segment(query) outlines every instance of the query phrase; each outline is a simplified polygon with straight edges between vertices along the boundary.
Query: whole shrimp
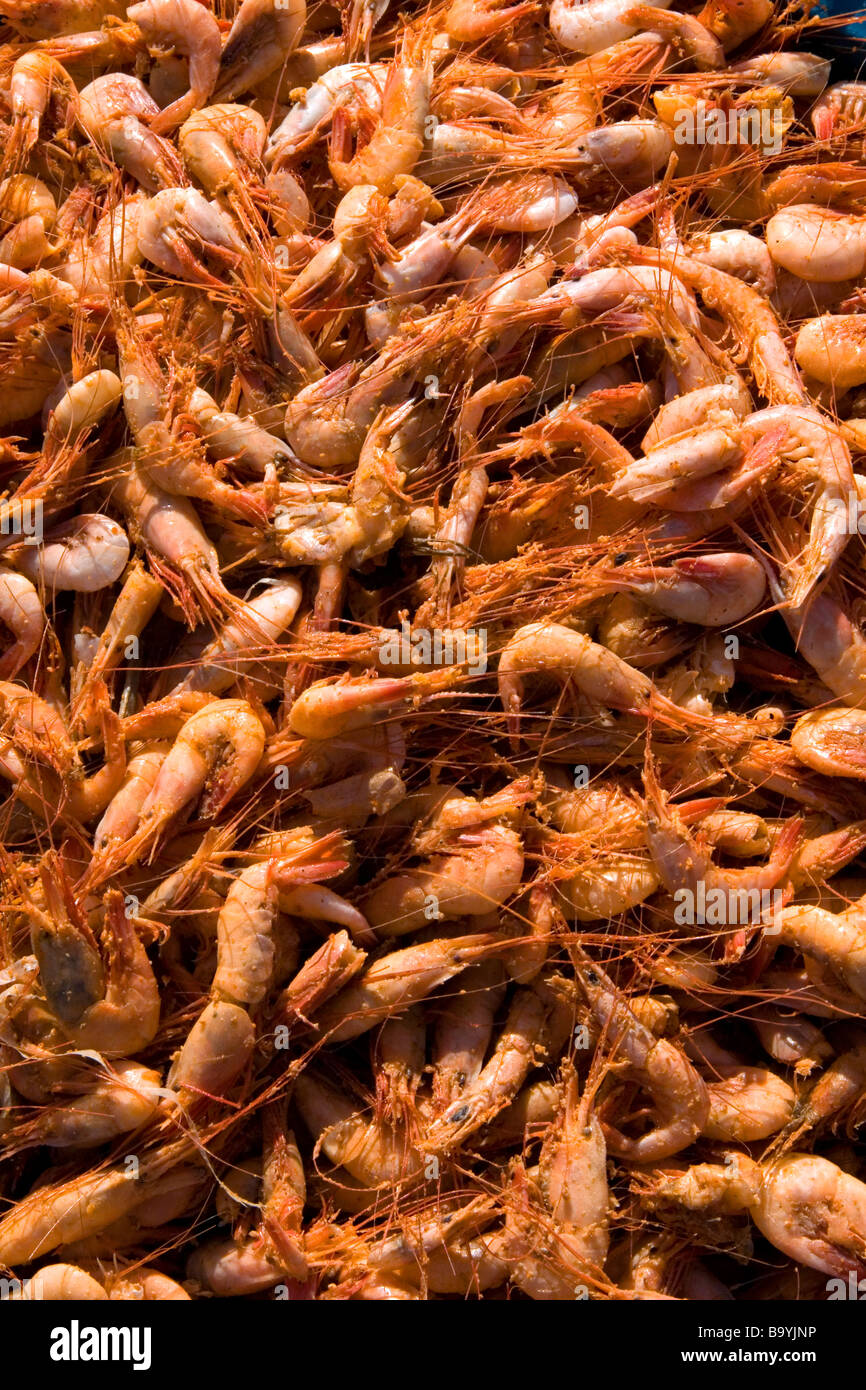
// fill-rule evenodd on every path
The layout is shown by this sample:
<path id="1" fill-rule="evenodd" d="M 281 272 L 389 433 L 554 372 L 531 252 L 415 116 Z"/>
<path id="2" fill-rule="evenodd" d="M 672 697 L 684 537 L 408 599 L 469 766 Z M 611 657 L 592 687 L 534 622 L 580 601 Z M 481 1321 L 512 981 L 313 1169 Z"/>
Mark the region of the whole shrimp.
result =
<path id="1" fill-rule="evenodd" d="M 50 899 L 55 908 L 51 916 L 35 911 L 33 933 L 41 986 L 60 1023 L 62 1033 L 77 1047 L 93 1048 L 107 1057 L 128 1057 L 147 1045 L 155 1036 L 159 1022 L 160 1002 L 156 979 L 132 921 L 125 911 L 122 895 L 112 890 L 106 895 L 104 917 L 105 962 L 104 967 L 81 924 L 67 911 L 58 893 L 51 890 Z"/>
<path id="2" fill-rule="evenodd" d="M 194 635 L 178 649 L 178 670 L 172 674 L 171 692 L 200 691 L 217 695 L 232 686 L 240 676 L 253 673 L 275 646 L 296 615 L 302 598 L 302 587 L 294 577 L 272 581 L 261 593 L 240 605 L 239 609 L 214 637 L 208 630 Z M 191 663 L 185 670 L 182 664 L 185 660 Z"/>
<path id="3" fill-rule="evenodd" d="M 127 19 L 137 25 L 147 42 L 165 46 L 189 56 L 189 91 L 161 111 L 150 123 L 150 129 L 161 135 L 183 122 L 194 108 L 205 105 L 216 82 L 221 60 L 221 38 L 218 24 L 214 15 L 194 0 L 141 0 L 126 9 Z"/>
<path id="4" fill-rule="evenodd" d="M 159 115 L 159 107 L 140 80 L 124 73 L 111 73 L 97 78 L 80 91 L 77 108 L 77 119 L 88 137 L 100 149 L 148 190 L 170 187 L 183 180 L 182 168 L 178 155 L 169 141 L 149 128 L 147 122 Z"/>
<path id="5" fill-rule="evenodd" d="M 27 156 L 39 139 L 41 122 L 46 112 L 52 93 L 58 91 L 65 94 L 71 112 L 75 108 L 77 93 L 72 79 L 60 63 L 45 52 L 29 51 L 18 57 L 13 65 L 9 85 L 13 121 L 10 147 L 6 152 L 5 161 L 14 166 Z"/>
<path id="6" fill-rule="evenodd" d="M 385 194 L 394 192 L 396 177 L 411 173 L 424 148 L 425 124 L 428 113 L 433 69 L 425 55 L 426 38 L 423 34 L 416 44 L 407 31 L 403 41 L 400 57 L 391 66 L 383 88 L 381 114 L 377 128 L 368 144 L 349 159 L 348 128 L 344 118 L 344 108 L 339 107 L 334 115 L 329 161 L 329 166 L 336 182 L 344 190 L 360 184 L 372 184 Z"/>
<path id="7" fill-rule="evenodd" d="M 647 801 L 647 844 L 663 883 L 674 894 L 683 893 L 683 901 L 696 901 L 702 884 L 706 891 L 719 890 L 723 898 L 718 920 L 739 928 L 725 949 L 740 950 L 744 940 L 743 924 L 754 921 L 755 893 L 760 903 L 764 901 L 761 895 L 776 887 L 790 867 L 801 837 L 802 823 L 797 819 L 790 820 L 775 842 L 769 860 L 765 868 L 719 869 L 714 865 L 710 856 L 697 845 L 678 814 L 664 795 L 658 782 L 652 757 L 648 752 L 644 770 L 644 783 Z"/>
<path id="8" fill-rule="evenodd" d="M 428 1152 L 449 1151 L 459 1146 L 514 1099 L 532 1067 L 543 1055 L 545 1008 L 543 1001 L 531 988 L 521 988 L 513 997 L 505 1023 L 489 1060 L 479 1073 L 441 1113 L 436 1116 L 426 1130 L 421 1147 Z"/>
<path id="9" fill-rule="evenodd" d="M 631 37 L 641 25 L 640 14 L 632 24 L 627 17 L 632 7 L 628 0 L 553 0 L 549 20 L 552 34 L 564 47 L 586 54 L 600 53 L 620 41 Z M 666 0 L 654 8 L 661 10 L 667 9 Z"/>
<path id="10" fill-rule="evenodd" d="M 497 943 L 496 935 L 479 933 L 470 936 L 436 939 L 387 954 L 367 968 L 356 982 L 352 983 L 316 1014 L 316 1023 L 332 1043 L 359 1036 L 394 1013 L 411 1006 L 479 960 Z"/>
<path id="11" fill-rule="evenodd" d="M 747 1210 L 763 1235 L 778 1249 L 800 1263 L 828 1274 L 862 1274 L 866 1185 L 826 1159 L 805 1153 L 789 1153 L 759 1165 L 741 1153 L 731 1152 L 725 1164 L 698 1164 L 677 1175 L 660 1174 L 650 1180 L 651 1203 L 682 1205 L 688 1210 L 732 1213 Z"/>
<path id="12" fill-rule="evenodd" d="M 13 548 L 6 552 L 6 559 L 33 581 L 40 581 L 49 590 L 69 590 L 86 593 L 96 592 L 114 583 L 125 570 L 129 557 L 129 542 L 123 529 L 115 520 L 100 514 L 80 515 L 47 532 L 40 546 Z"/>
<path id="13" fill-rule="evenodd" d="M 364 904 L 365 913 L 381 936 L 398 936 L 414 930 L 426 920 L 431 896 L 435 900 L 437 916 L 444 919 L 483 915 L 505 902 L 519 884 L 523 873 L 524 857 L 520 835 L 507 825 L 488 823 L 491 815 L 501 814 L 505 818 L 520 805 L 521 794 L 518 790 L 513 798 L 506 791 L 481 803 L 470 802 L 464 824 L 454 839 L 446 834 L 434 834 L 433 838 L 441 852 L 433 856 L 420 868 L 387 879 L 376 888 Z"/>
<path id="14" fill-rule="evenodd" d="M 866 998 L 866 924 L 862 902 L 858 901 L 837 914 L 819 906 L 793 906 L 782 909 L 775 921 L 780 944 L 790 945 L 802 952 L 808 961 L 813 960 L 825 966 L 859 998 Z"/>
<path id="15" fill-rule="evenodd" d="M 160 487 L 130 460 L 130 466 L 112 486 L 112 496 L 125 513 L 133 536 L 142 542 L 157 574 L 175 594 L 187 613 L 196 618 L 201 610 L 209 614 L 222 610 L 231 612 L 235 601 L 222 582 L 217 551 L 208 537 L 191 503 L 186 497 L 173 495 Z"/>
<path id="16" fill-rule="evenodd" d="M 149 1190 L 158 1188 L 161 1180 L 189 1151 L 188 1143 L 182 1140 L 164 1147 L 160 1153 L 149 1155 L 141 1162 L 137 1178 L 131 1178 L 126 1166 L 97 1169 L 72 1178 L 39 1186 L 25 1196 L 0 1221 L 0 1259 L 9 1266 L 29 1263 L 54 1249 L 86 1238 L 107 1228 L 124 1217 L 147 1198 Z"/>
<path id="17" fill-rule="evenodd" d="M 5 566 L 0 566 L 0 618 L 14 639 L 0 658 L 0 680 L 12 680 L 38 650 L 46 629 L 47 617 L 37 590 L 29 579 Z"/>
<path id="18" fill-rule="evenodd" d="M 610 980 L 578 946 L 569 946 L 579 986 L 608 1049 L 626 1065 L 628 1075 L 646 1088 L 653 1100 L 654 1127 L 638 1138 L 631 1138 L 609 1123 L 601 1121 L 609 1150 L 633 1162 L 654 1161 L 674 1154 L 687 1147 L 703 1129 L 708 1120 L 710 1103 L 707 1087 L 685 1055 L 669 1040 L 657 1037 L 638 1019 Z"/>
<path id="19" fill-rule="evenodd" d="M 255 773 L 265 747 L 265 732 L 257 715 L 244 700 L 214 700 L 184 721 L 170 751 L 160 765 L 153 783 L 138 810 L 137 829 L 123 841 L 108 838 L 105 827 L 96 829 L 104 847 L 95 853 L 86 876 L 89 884 L 101 883 L 123 862 L 134 863 L 157 842 L 169 823 L 198 797 L 202 814 L 213 814 L 221 810 Z"/>
<path id="20" fill-rule="evenodd" d="M 12 1152 L 42 1145 L 52 1148 L 73 1149 L 86 1148 L 113 1140 L 116 1136 L 138 1130 L 154 1116 L 162 1094 L 160 1073 L 133 1061 L 118 1060 L 94 1086 L 84 1094 L 55 1109 L 48 1109 L 7 1136 L 4 1141 Z"/>

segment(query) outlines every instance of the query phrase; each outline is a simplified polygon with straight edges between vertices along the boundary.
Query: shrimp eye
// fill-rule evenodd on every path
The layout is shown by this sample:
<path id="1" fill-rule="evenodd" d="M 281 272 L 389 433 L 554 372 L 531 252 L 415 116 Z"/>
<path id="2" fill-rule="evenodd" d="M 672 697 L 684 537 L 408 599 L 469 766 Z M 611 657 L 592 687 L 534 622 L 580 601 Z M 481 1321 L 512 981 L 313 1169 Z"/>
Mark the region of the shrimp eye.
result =
<path id="1" fill-rule="evenodd" d="M 594 971 L 590 970 L 587 973 L 587 979 L 590 984 L 599 984 L 599 977 Z"/>
<path id="2" fill-rule="evenodd" d="M 468 1105 L 464 1105 L 451 1115 L 450 1119 L 452 1123 L 460 1123 L 466 1119 L 467 1119 L 470 1113 L 470 1108 Z"/>
<path id="3" fill-rule="evenodd" d="M 630 558 L 629 553 L 621 553 L 614 557 L 613 565 L 618 567 L 628 563 Z"/>

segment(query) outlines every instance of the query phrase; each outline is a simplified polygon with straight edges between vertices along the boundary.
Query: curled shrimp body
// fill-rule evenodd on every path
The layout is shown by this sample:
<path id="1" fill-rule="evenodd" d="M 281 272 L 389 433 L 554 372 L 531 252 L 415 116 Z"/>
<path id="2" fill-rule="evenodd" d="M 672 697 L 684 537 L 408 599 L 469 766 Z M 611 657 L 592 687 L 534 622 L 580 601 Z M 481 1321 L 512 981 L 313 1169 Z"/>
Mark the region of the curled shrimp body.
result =
<path id="1" fill-rule="evenodd" d="M 831 66 L 827 59 L 808 52 L 776 52 L 760 54 L 732 65 L 732 70 L 737 80 L 759 85 L 779 87 L 792 96 L 817 97 L 825 90 L 829 79 Z"/>
<path id="2" fill-rule="evenodd" d="M 167 274 L 196 283 L 211 285 L 217 283 L 193 247 L 201 245 L 210 256 L 232 265 L 238 264 L 244 253 L 243 243 L 218 205 L 209 201 L 195 188 L 167 188 L 153 196 L 142 209 L 138 226 L 138 245 L 142 255 Z"/>
<path id="3" fill-rule="evenodd" d="M 274 527 L 282 553 L 289 561 L 321 564 L 345 560 L 353 566 L 362 564 L 389 549 L 407 526 L 409 509 L 402 488 L 406 476 L 404 435 L 400 430 L 411 420 L 415 407 L 411 402 L 390 410 L 382 409 L 373 422 L 362 446 L 347 505 L 335 503 L 331 508 L 316 508 L 311 524 L 304 524 L 310 510 L 307 503 L 281 506 L 275 519 Z"/>
<path id="4" fill-rule="evenodd" d="M 492 36 L 509 27 L 524 15 L 531 14 L 536 8 L 534 0 L 525 0 L 521 3 L 507 4 L 500 0 L 491 0 L 481 5 L 472 5 L 463 0 L 451 0 L 444 22 L 445 30 L 449 37 L 458 43 L 475 43 Z"/>
<path id="5" fill-rule="evenodd" d="M 690 61 L 696 69 L 706 71 L 724 67 L 725 59 L 722 44 L 700 18 L 667 10 L 666 6 L 653 6 L 645 4 L 632 5 L 623 17 L 628 24 L 637 23 L 643 28 L 656 32 L 675 47 L 682 57 Z"/>
<path id="6" fill-rule="evenodd" d="M 518 1166 L 505 1198 L 506 1212 L 505 1228 L 488 1239 L 491 1251 L 507 1263 L 512 1282 L 534 1301 L 570 1300 L 599 1275 L 608 1251 L 609 1198 L 604 1137 L 587 1092 L 579 1099 L 575 1076 L 564 1078 L 560 1108 L 544 1139 L 535 1181 L 531 1183 L 526 1170 Z"/>
<path id="7" fill-rule="evenodd" d="M 76 117 L 90 140 L 149 191 L 172 186 L 183 177 L 180 161 L 172 145 L 148 126 L 147 122 L 159 116 L 159 107 L 140 80 L 130 75 L 111 73 L 97 78 L 80 92 Z"/>
<path id="8" fill-rule="evenodd" d="M 133 465 L 114 487 L 111 494 L 126 514 L 131 533 L 144 544 L 159 575 L 174 591 L 187 612 L 197 616 L 199 603 L 207 613 L 233 607 L 233 602 L 220 577 L 218 554 L 187 497 L 171 495 Z"/>
<path id="9" fill-rule="evenodd" d="M 571 678 L 584 695 L 601 705 L 623 710 L 638 710 L 646 708 L 653 690 L 652 683 L 644 675 L 580 632 L 554 623 L 537 623 L 519 629 L 505 647 L 499 660 L 498 673 L 499 694 L 512 726 L 516 725 L 521 707 L 524 677 L 531 674 L 549 675 L 561 683 Z"/>
<path id="10" fill-rule="evenodd" d="M 221 39 L 219 27 L 214 15 L 195 0 L 141 0 L 127 9 L 127 18 L 137 25 L 148 42 L 164 45 L 189 56 L 189 91 L 168 106 L 151 120 L 150 128 L 159 135 L 181 124 L 194 108 L 205 105 L 216 81 L 221 55 Z"/>
<path id="11" fill-rule="evenodd" d="M 334 66 L 308 87 L 300 101 L 296 102 L 268 139 L 267 160 L 274 166 L 297 156 L 325 130 L 341 107 L 361 104 L 376 115 L 381 112 L 382 91 L 388 70 L 385 64 L 350 63 Z"/>
<path id="12" fill-rule="evenodd" d="M 463 990 L 443 1000 L 438 1014 L 434 1039 L 434 1072 L 433 1093 L 434 1103 L 443 1108 L 480 1074 L 493 1030 L 495 1016 L 504 996 L 503 971 L 498 961 L 491 961 L 479 965 L 465 975 Z"/>
<path id="13" fill-rule="evenodd" d="M 866 85 L 861 82 L 841 82 L 827 87 L 813 106 L 810 114 L 811 122 L 817 138 L 822 141 L 827 141 L 837 132 L 853 127 L 862 126 L 866 118 Z"/>
<path id="14" fill-rule="evenodd" d="M 817 771 L 832 776 L 866 778 L 866 715 L 862 710 L 844 708 L 813 711 L 800 718 L 791 733 L 791 747 L 801 762 Z"/>
<path id="15" fill-rule="evenodd" d="M 751 399 L 742 384 L 738 382 L 692 389 L 662 405 L 640 445 L 646 453 L 669 438 L 719 424 L 727 425 L 752 413 Z"/>
<path id="16" fill-rule="evenodd" d="M 195 797 L 201 794 L 201 808 L 204 815 L 220 810 L 243 787 L 258 767 L 265 746 L 265 732 L 259 719 L 246 701 L 213 701 L 184 723 L 170 752 L 160 769 L 155 783 L 142 808 L 142 824 L 139 831 L 148 840 L 154 836 Z"/>
<path id="17" fill-rule="evenodd" d="M 543 1055 L 542 1045 L 546 1010 L 542 1001 L 529 987 L 517 991 L 512 1001 L 507 1018 L 490 1059 L 480 1072 L 428 1127 L 422 1145 L 425 1151 L 449 1150 L 460 1145 L 514 1099 L 537 1058 Z"/>
<path id="18" fill-rule="evenodd" d="M 395 179 L 412 171 L 423 150 L 432 79 L 432 67 L 423 57 L 415 62 L 408 44 L 403 61 L 398 60 L 391 66 L 384 86 L 379 124 L 369 143 L 349 159 L 345 132 L 339 130 L 341 111 L 336 114 L 332 135 L 329 167 L 339 187 L 345 189 L 358 185 L 374 185 L 381 193 L 390 194 L 395 190 Z"/>
<path id="19" fill-rule="evenodd" d="M 51 404 L 46 421 L 46 434 L 50 446 L 56 449 L 94 428 L 119 405 L 121 397 L 121 382 L 115 373 L 105 368 L 87 374 L 67 387 Z"/>
<path id="20" fill-rule="evenodd" d="M 833 693 L 847 704 L 859 708 L 866 705 L 866 640 L 839 605 L 825 594 L 821 594 L 798 606 L 783 601 L 781 612 L 799 651 Z M 783 590 L 771 579 L 771 588 L 777 601 L 783 598 Z"/>
<path id="21" fill-rule="evenodd" d="M 112 285 L 127 283 L 142 260 L 137 241 L 138 219 L 146 195 L 140 190 L 123 198 L 100 218 L 91 236 L 83 233 L 73 238 L 65 260 L 57 268 L 57 280 L 53 282 L 53 292 L 71 293 L 69 286 L 95 304 L 106 304 Z"/>
<path id="22" fill-rule="evenodd" d="M 190 1294 L 175 1280 L 152 1267 L 137 1265 L 112 1275 L 105 1281 L 109 1299 L 116 1301 L 190 1301 Z"/>
<path id="23" fill-rule="evenodd" d="M 690 252 L 694 258 L 718 270 L 741 279 L 767 297 L 774 293 L 776 285 L 773 261 L 764 241 L 757 237 L 738 228 L 712 233 L 690 246 Z"/>
<path id="24" fill-rule="evenodd" d="M 77 517 L 48 532 L 40 546 L 20 548 L 7 553 L 16 567 L 34 581 L 40 581 L 47 589 L 66 590 L 88 593 L 96 592 L 115 582 L 124 571 L 129 557 L 129 543 L 123 528 L 112 519 L 99 513 Z"/>
<path id="25" fill-rule="evenodd" d="M 637 1017 L 604 973 L 580 953 L 576 967 L 579 984 L 597 1026 L 601 1029 L 605 1044 L 627 1067 L 628 1073 L 652 1095 L 655 1126 L 639 1138 L 631 1138 L 609 1124 L 603 1123 L 608 1149 L 634 1162 L 648 1162 L 671 1156 L 689 1145 L 705 1127 L 710 1113 L 710 1100 L 706 1085 L 681 1051 L 667 1039 L 656 1037 Z"/>
<path id="26" fill-rule="evenodd" d="M 307 1068 L 297 1079 L 294 1099 L 305 1125 L 316 1139 L 316 1147 L 333 1163 L 341 1167 L 364 1188 L 370 1189 L 410 1180 L 420 1172 L 423 1165 L 421 1155 L 411 1146 L 404 1128 L 368 1119 L 349 1098 Z"/>
<path id="27" fill-rule="evenodd" d="M 332 1044 L 359 1036 L 392 1015 L 410 1007 L 481 959 L 497 942 L 495 935 L 479 933 L 475 935 L 434 940 L 390 953 L 368 967 L 357 979 L 317 1012 L 316 1021 Z"/>
<path id="28" fill-rule="evenodd" d="M 730 424 L 718 426 L 665 441 L 649 450 L 643 457 L 628 462 L 610 488 L 611 496 L 636 502 L 666 505 L 673 510 L 682 507 L 684 490 L 688 510 L 694 484 L 723 470 L 738 459 L 740 448 L 737 431 L 733 419 Z"/>
<path id="29" fill-rule="evenodd" d="M 197 387 L 190 395 L 189 410 L 202 431 L 208 452 L 219 460 L 234 460 L 257 476 L 264 475 L 269 466 L 276 467 L 293 459 L 292 451 L 285 441 L 265 430 L 251 417 L 220 410 L 216 402 L 208 393 Z"/>
<path id="30" fill-rule="evenodd" d="M 707 1082 L 710 1106 L 708 1118 L 703 1128 L 703 1135 L 714 1140 L 727 1143 L 749 1143 L 768 1138 L 784 1129 L 793 1114 L 796 1103 L 796 1093 L 784 1080 L 765 1068 L 731 1065 L 716 1066 Z"/>
<path id="31" fill-rule="evenodd" d="M 216 636 L 204 644 L 192 638 L 187 651 L 181 650 L 177 655 L 198 658 L 172 687 L 172 691 L 204 691 L 214 694 L 220 694 L 234 684 L 238 677 L 254 669 L 258 653 L 265 655 L 290 625 L 298 610 L 302 597 L 302 587 L 295 578 L 273 581 L 263 592 L 244 604 Z"/>
<path id="32" fill-rule="evenodd" d="M 19 1130 L 5 1141 L 14 1151 L 42 1145 L 52 1148 L 75 1149 L 106 1143 L 119 1135 L 139 1129 L 154 1115 L 161 1095 L 161 1078 L 159 1073 L 138 1063 L 118 1060 L 104 1079 L 99 1080 L 87 1093 L 20 1126 Z"/>
<path id="33" fill-rule="evenodd" d="M 230 889 L 218 923 L 218 964 L 212 987 L 215 994 L 234 1003 L 250 1004 L 259 1002 L 267 992 L 274 965 L 275 949 L 271 934 L 279 902 L 279 891 L 335 874 L 345 867 L 345 861 L 304 864 L 287 859 L 266 861 L 245 869 Z M 367 925 L 360 919 L 363 931 Z"/>
<path id="34" fill-rule="evenodd" d="M 866 1236 L 866 1185 L 828 1160 L 814 1155 L 790 1153 L 762 1167 L 757 1198 L 750 1208 L 752 1218 L 763 1234 L 779 1249 L 799 1262 L 828 1274 L 845 1275 L 851 1272 L 862 1275 L 864 1268 L 864 1240 Z"/>
<path id="35" fill-rule="evenodd" d="M 423 842 L 445 852 L 433 856 L 420 868 L 384 880 L 366 901 L 365 910 L 372 924 L 384 935 L 402 935 L 419 927 L 429 916 L 429 901 L 435 900 L 439 918 L 481 916 L 503 904 L 516 889 L 523 875 L 524 855 L 519 833 L 495 821 L 514 814 L 525 795 L 522 789 L 514 786 L 481 801 L 460 797 L 447 801 L 437 812 Z"/>
<path id="36" fill-rule="evenodd" d="M 23 685 L 2 680 L 0 684 L 0 717 L 5 737 L 24 752 L 42 758 L 61 773 L 69 774 L 81 764 L 77 752 L 59 712 L 45 700 L 34 694 Z"/>
<path id="37" fill-rule="evenodd" d="M 788 822 L 773 845 L 771 854 L 766 866 L 741 869 L 721 869 L 714 865 L 708 853 L 697 844 L 676 809 L 672 807 L 659 786 L 652 762 L 648 755 L 644 771 L 648 810 L 646 838 L 654 863 L 664 885 L 674 894 L 684 891 L 695 895 L 703 888 L 717 890 L 724 905 L 721 917 L 723 923 L 742 927 L 753 920 L 751 894 L 761 894 L 775 888 L 789 869 L 800 840 L 802 825 L 797 819 Z M 728 948 L 736 951 L 742 944 L 742 932 L 737 932 Z"/>
<path id="38" fill-rule="evenodd" d="M 851 1029 L 847 1040 L 854 1044 L 835 1058 L 817 1079 L 806 1096 L 800 1098 L 779 1141 L 779 1151 L 785 1151 L 800 1141 L 808 1131 L 833 1122 L 846 1110 L 852 1111 L 855 1125 L 866 1080 L 866 1050 L 861 1034 Z"/>
<path id="39" fill-rule="evenodd" d="M 610 581 L 614 586 L 639 595 L 652 608 L 679 621 L 714 627 L 722 627 L 739 621 L 757 607 L 766 590 L 766 577 L 762 567 L 756 560 L 738 553 L 722 554 L 676 560 L 671 567 L 628 568 L 621 577 Z"/>
<path id="40" fill-rule="evenodd" d="M 131 757 L 126 768 L 123 782 L 109 802 L 94 832 L 93 845 L 97 853 L 111 846 L 119 845 L 133 834 L 139 822 L 142 806 L 153 787 L 158 773 L 171 747 L 168 741 L 149 745 Z"/>
<path id="41" fill-rule="evenodd" d="M 103 1301 L 109 1297 L 102 1285 L 91 1275 L 77 1266 L 64 1263 L 55 1263 L 44 1266 L 24 1282 L 20 1298 L 26 1301 Z"/>
<path id="42" fill-rule="evenodd" d="M 786 207 L 773 215 L 767 225 L 766 235 L 768 249 L 776 263 L 805 281 L 839 282 L 859 277 L 866 266 L 866 218 L 834 211 L 825 207 L 803 204 Z"/>
<path id="43" fill-rule="evenodd" d="M 795 345 L 795 358 L 802 370 L 817 381 L 843 392 L 866 383 L 866 333 L 861 315 L 829 314 L 807 321 L 799 330 Z"/>
<path id="44" fill-rule="evenodd" d="M 806 957 L 826 966 L 860 999 L 866 998 L 866 922 L 862 902 L 855 902 L 852 906 L 837 914 L 819 906 L 794 906 L 782 909 L 774 922 L 780 942 L 800 950 Z"/>
<path id="45" fill-rule="evenodd" d="M 19 174 L 4 180 L 0 185 L 0 209 L 8 229 L 0 242 L 0 261 L 23 269 L 38 266 L 52 251 L 47 235 L 56 219 L 56 203 L 48 187 L 40 180 L 28 175 Z"/>
<path id="46" fill-rule="evenodd" d="M 641 25 L 640 17 L 631 23 L 626 17 L 632 6 L 628 0 L 553 0 L 549 18 L 550 28 L 555 38 L 566 48 L 588 54 L 598 53 L 633 35 Z M 654 8 L 665 10 L 667 3 L 661 3 Z"/>
<path id="47" fill-rule="evenodd" d="M 9 1213 L 0 1220 L 0 1259 L 9 1266 L 28 1263 L 60 1246 L 83 1240 L 120 1220 L 146 1199 L 151 1188 L 157 1187 L 160 1176 L 178 1161 L 177 1146 L 168 1146 L 170 1150 L 141 1164 L 139 1180 L 131 1179 L 126 1165 L 86 1173 L 67 1180 L 38 1187 L 21 1199 Z"/>
<path id="48" fill-rule="evenodd" d="M 241 164 L 260 165 L 266 139 L 266 124 L 258 113 L 242 105 L 226 103 L 199 110 L 185 121 L 178 135 L 178 144 L 186 166 L 212 196 L 233 188 L 237 190 L 242 183 Z"/>
<path id="49" fill-rule="evenodd" d="M 804 387 L 787 349 L 776 314 L 763 296 L 738 278 L 687 256 L 652 253 L 655 259 L 686 283 L 699 291 L 706 304 L 727 319 L 748 355 L 750 366 L 758 388 L 772 404 L 804 404 L 806 399 Z M 634 252 L 635 259 L 649 259 L 649 253 Z"/>
<path id="50" fill-rule="evenodd" d="M 802 556 L 789 567 L 794 577 L 786 595 L 793 607 L 801 605 L 843 552 L 851 536 L 848 514 L 850 499 L 856 490 L 849 447 L 836 423 L 812 407 L 798 405 L 792 408 L 778 406 L 751 415 L 742 428 L 748 436 L 758 439 L 778 438 L 782 459 L 797 473 L 803 474 L 816 486 L 807 546 Z"/>
<path id="51" fill-rule="evenodd" d="M 100 846 L 92 860 L 87 876 L 89 883 L 101 883 L 123 863 L 135 863 L 147 851 L 151 851 L 170 822 L 197 798 L 204 815 L 224 807 L 254 774 L 265 748 L 265 733 L 260 720 L 245 701 L 213 700 L 183 723 L 169 753 L 161 759 L 152 785 L 141 803 L 134 832 L 122 841 L 116 832 L 135 808 L 134 799 L 143 789 L 140 782 L 119 794 L 123 802 L 115 809 L 111 804 L 96 831 L 96 841 Z M 152 766 L 144 774 L 151 776 Z"/>
<path id="52" fill-rule="evenodd" d="M 164 418 L 165 384 L 155 356 L 133 331 L 124 326 L 118 328 L 121 370 L 124 384 L 124 407 L 127 420 L 136 442 L 138 465 L 170 492 L 182 496 L 205 498 L 248 520 L 263 521 L 266 513 L 264 503 L 244 488 L 234 488 L 217 477 L 197 451 L 194 443 L 185 449 L 174 444 Z"/>
<path id="53" fill-rule="evenodd" d="M 416 929 L 428 919 L 430 900 L 435 900 L 439 916 L 446 919 L 483 915 L 501 905 L 515 891 L 521 880 L 524 859 L 520 838 L 514 831 L 502 826 L 491 826 L 458 837 L 447 853 L 434 856 L 425 867 L 399 875 L 381 885 L 364 904 L 365 913 L 374 927 L 384 936 L 403 935 Z"/>
<path id="54" fill-rule="evenodd" d="M 266 182 L 262 158 L 266 137 L 266 122 L 248 107 L 225 103 L 197 111 L 185 121 L 178 135 L 178 145 L 186 168 L 212 198 L 225 200 L 238 222 L 254 241 L 262 207 L 270 212 L 279 231 L 284 232 L 302 228 L 309 219 L 309 209 L 301 187 L 287 171 Z"/>
<path id="55" fill-rule="evenodd" d="M 549 302 L 574 307 L 593 315 L 621 307 L 629 301 L 645 304 L 669 299 L 676 314 L 687 326 L 698 327 L 698 311 L 694 298 L 679 276 L 680 261 L 671 262 L 671 269 L 640 265 L 593 270 L 581 278 L 555 285 L 539 297 L 541 304 Z"/>
<path id="56" fill-rule="evenodd" d="M 65 69 L 46 52 L 31 51 L 18 58 L 13 65 L 9 86 L 13 120 L 12 142 L 14 155 L 26 156 L 38 140 L 41 122 L 45 114 L 52 91 L 58 89 L 65 92 L 71 104 L 76 96 L 74 85 Z"/>
<path id="57" fill-rule="evenodd" d="M 0 680 L 11 680 L 39 649 L 46 626 L 46 614 L 38 593 L 32 582 L 24 576 L 4 566 L 0 566 L 0 618 L 15 640 L 5 650 L 0 658 Z"/>

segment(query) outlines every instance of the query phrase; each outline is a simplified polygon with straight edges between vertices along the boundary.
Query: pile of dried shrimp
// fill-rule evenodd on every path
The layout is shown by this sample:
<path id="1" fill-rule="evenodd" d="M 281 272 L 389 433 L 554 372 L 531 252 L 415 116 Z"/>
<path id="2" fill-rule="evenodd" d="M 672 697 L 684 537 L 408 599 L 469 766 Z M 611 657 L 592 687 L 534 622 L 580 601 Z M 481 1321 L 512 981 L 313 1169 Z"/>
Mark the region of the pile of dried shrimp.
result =
<path id="1" fill-rule="evenodd" d="M 0 0 L 0 460 L 0 753 L 4 885 L 0 940 L 0 1269 L 11 1299 L 823 1299 L 866 1266 L 866 1029 L 866 638 L 861 631 L 866 521 L 866 85 L 832 83 L 808 14 L 768 0 L 709 0 L 697 14 L 622 0 L 447 0 L 437 7 L 293 0 Z"/>

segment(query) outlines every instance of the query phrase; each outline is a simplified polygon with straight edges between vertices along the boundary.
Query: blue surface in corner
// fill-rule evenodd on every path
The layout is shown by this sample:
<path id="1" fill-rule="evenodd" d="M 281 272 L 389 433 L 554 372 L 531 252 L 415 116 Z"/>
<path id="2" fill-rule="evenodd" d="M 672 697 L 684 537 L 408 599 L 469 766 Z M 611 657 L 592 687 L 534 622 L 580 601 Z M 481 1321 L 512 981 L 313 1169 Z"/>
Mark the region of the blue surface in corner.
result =
<path id="1" fill-rule="evenodd" d="M 846 22 L 842 28 L 833 31 L 827 38 L 831 43 L 844 45 L 847 36 L 854 40 L 856 47 L 853 57 L 862 59 L 864 53 L 859 52 L 860 46 L 866 43 L 866 10 L 849 0 L 823 0 L 817 7 L 817 13 L 828 16 L 842 16 L 860 13 L 862 18 Z"/>
<path id="2" fill-rule="evenodd" d="M 839 17 L 841 22 L 838 28 L 807 31 L 803 45 L 807 50 L 833 60 L 832 82 L 857 80 L 866 82 L 866 7 L 853 0 L 820 0 L 816 13 L 828 17 Z"/>

